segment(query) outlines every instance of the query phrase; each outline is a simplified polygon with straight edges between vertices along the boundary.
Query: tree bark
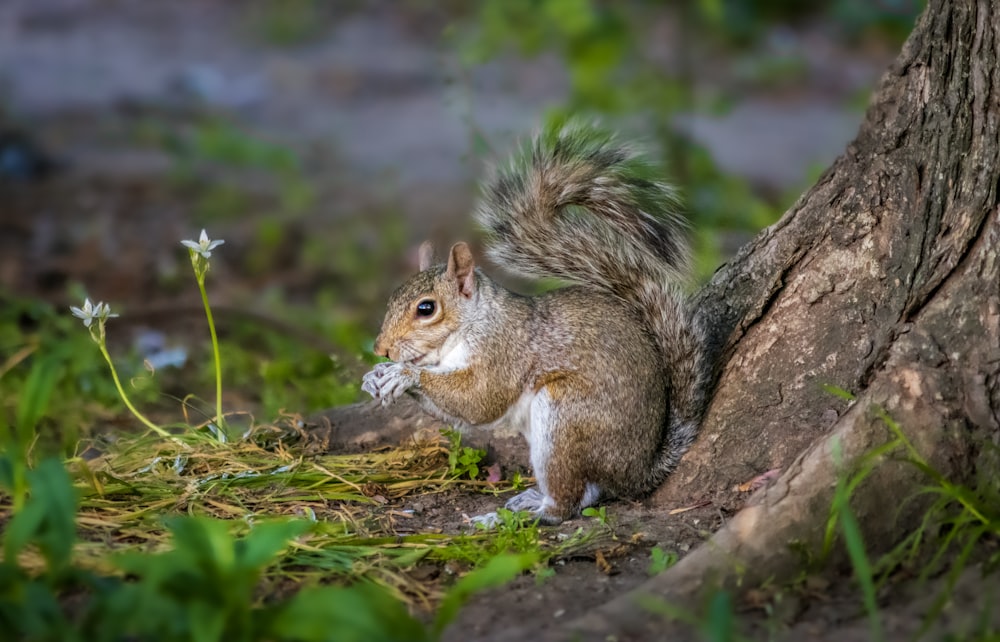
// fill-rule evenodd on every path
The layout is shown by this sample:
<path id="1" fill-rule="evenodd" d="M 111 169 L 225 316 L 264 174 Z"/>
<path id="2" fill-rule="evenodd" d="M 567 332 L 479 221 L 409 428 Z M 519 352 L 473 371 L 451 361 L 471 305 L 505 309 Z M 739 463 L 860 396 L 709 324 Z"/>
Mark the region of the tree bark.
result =
<path id="1" fill-rule="evenodd" d="M 719 383 L 697 445 L 660 495 L 680 502 L 705 493 L 724 495 L 716 500 L 734 503 L 728 489 L 766 470 L 784 467 L 811 442 L 830 431 L 847 406 L 824 389 L 824 383 L 855 392 L 867 390 L 883 374 L 898 343 L 936 305 L 949 305 L 953 321 L 929 330 L 928 342 L 936 343 L 941 357 L 971 377 L 996 373 L 996 342 L 988 342 L 996 321 L 988 310 L 997 300 L 998 283 L 994 266 L 1000 146 L 1000 77 L 997 4 L 990 2 L 931 3 L 877 89 L 859 134 L 846 151 L 780 221 L 760 234 L 698 294 L 698 305 L 712 330 L 720 368 Z M 946 300 L 948 285 L 965 288 L 974 300 Z M 958 353 L 954 342 L 969 344 Z M 988 421 L 977 413 L 976 425 Z"/>
<path id="2" fill-rule="evenodd" d="M 417 437 L 422 433 L 436 436 L 449 425 L 427 414 L 415 400 L 405 396 L 390 406 L 384 408 L 377 402 L 358 403 L 332 408 L 307 418 L 305 424 L 307 446 L 316 450 L 343 453 L 363 452 L 387 446 L 395 446 Z M 529 457 L 528 447 L 523 437 L 514 430 L 499 430 L 468 427 L 462 434 L 462 445 L 485 450 L 489 461 L 500 465 L 508 475 L 514 472 L 527 472 Z"/>
<path id="3" fill-rule="evenodd" d="M 1000 441 L 1000 207 L 1000 1 L 930 2 L 895 63 L 881 79 L 856 140 L 777 224 L 763 231 L 697 295 L 697 304 L 712 331 L 712 348 L 718 363 L 717 387 L 697 443 L 655 499 L 663 505 L 686 505 L 701 498 L 742 510 L 707 543 L 633 593 L 618 598 L 543 639 L 618 640 L 684 638 L 691 632 L 652 614 L 642 601 L 651 598 L 683 608 L 695 607 L 708 589 L 787 581 L 803 569 L 799 550 L 819 551 L 837 479 L 891 436 L 879 412 L 889 414 L 929 463 L 953 481 L 966 482 L 988 461 L 982 440 Z M 926 479 L 914 466 L 887 458 L 851 498 L 871 554 L 885 551 L 916 524 L 926 504 L 907 500 Z M 776 482 L 745 500 L 733 487 L 773 468 L 782 471 Z M 539 639 L 525 631 L 499 631 L 494 640 Z M 852 404 L 830 393 L 823 385 L 833 385 L 858 395 Z"/>

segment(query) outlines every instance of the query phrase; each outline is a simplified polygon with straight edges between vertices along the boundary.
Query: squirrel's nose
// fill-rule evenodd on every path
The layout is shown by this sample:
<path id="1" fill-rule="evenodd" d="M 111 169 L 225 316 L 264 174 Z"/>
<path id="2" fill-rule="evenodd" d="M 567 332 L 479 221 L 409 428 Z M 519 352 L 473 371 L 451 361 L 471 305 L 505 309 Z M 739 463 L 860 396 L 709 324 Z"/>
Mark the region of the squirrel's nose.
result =
<path id="1" fill-rule="evenodd" d="M 381 357 L 389 358 L 389 349 L 384 344 L 381 335 L 376 338 L 373 350 L 375 354 Z"/>

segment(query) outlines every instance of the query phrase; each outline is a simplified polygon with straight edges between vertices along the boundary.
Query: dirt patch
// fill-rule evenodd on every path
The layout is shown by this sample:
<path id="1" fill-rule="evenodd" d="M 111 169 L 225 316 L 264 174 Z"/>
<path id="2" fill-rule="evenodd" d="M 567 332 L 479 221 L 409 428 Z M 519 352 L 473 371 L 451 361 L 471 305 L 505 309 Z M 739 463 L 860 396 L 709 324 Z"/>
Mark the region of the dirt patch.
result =
<path id="1" fill-rule="evenodd" d="M 652 550 L 656 548 L 669 555 L 682 556 L 706 540 L 725 517 L 714 509 L 704 508 L 672 516 L 651 507 L 627 502 L 613 502 L 605 505 L 614 534 L 593 549 L 574 557 L 555 562 L 551 574 L 523 576 L 503 587 L 476 595 L 449 628 L 444 639 L 450 642 L 485 638 L 512 627 L 540 632 L 548 631 L 579 617 L 596 607 L 639 586 L 658 570 Z M 577 518 L 553 529 L 543 529 L 544 537 L 557 538 L 565 536 L 586 522 L 587 518 Z"/>

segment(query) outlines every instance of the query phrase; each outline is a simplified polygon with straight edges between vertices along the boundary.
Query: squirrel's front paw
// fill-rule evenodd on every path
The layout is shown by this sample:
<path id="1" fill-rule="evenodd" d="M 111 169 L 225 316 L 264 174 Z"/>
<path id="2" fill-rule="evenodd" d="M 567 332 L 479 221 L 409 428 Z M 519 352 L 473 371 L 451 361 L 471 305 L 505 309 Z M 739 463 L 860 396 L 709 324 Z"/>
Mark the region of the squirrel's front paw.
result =
<path id="1" fill-rule="evenodd" d="M 384 406 L 388 405 L 418 383 L 420 377 L 412 368 L 402 364 L 390 362 L 376 364 L 372 371 L 364 375 L 362 389 L 370 394 Z"/>

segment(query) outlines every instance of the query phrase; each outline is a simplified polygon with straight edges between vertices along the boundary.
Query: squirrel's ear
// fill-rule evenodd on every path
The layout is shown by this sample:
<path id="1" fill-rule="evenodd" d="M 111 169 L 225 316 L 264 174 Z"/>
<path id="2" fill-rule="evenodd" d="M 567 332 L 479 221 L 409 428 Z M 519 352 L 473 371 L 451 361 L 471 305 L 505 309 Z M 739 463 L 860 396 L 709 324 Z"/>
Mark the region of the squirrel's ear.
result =
<path id="1" fill-rule="evenodd" d="M 460 294 L 468 299 L 472 296 L 474 289 L 474 260 L 469 246 L 463 242 L 458 242 L 451 248 L 447 268 L 446 276 L 455 280 Z"/>
<path id="2" fill-rule="evenodd" d="M 419 270 L 424 271 L 431 267 L 434 262 L 434 248 L 433 243 L 429 240 L 422 242 L 419 248 Z"/>

